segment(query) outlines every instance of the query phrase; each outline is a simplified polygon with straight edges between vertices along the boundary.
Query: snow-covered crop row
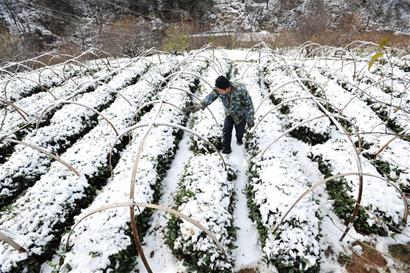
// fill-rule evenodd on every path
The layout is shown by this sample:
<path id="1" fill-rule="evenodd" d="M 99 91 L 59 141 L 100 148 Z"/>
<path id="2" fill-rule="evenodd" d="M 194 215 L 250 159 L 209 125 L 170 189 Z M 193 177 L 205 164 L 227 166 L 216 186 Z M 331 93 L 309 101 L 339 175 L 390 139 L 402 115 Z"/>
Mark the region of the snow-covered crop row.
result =
<path id="1" fill-rule="evenodd" d="M 260 154 L 269 144 L 286 130 L 285 123 L 276 116 L 278 110 L 267 115 L 258 126 L 252 136 L 248 135 L 247 150 L 249 163 L 247 193 L 251 219 L 257 224 L 263 251 L 268 261 L 274 264 L 280 272 L 287 272 L 292 269 L 296 272 L 312 272 L 317 269 L 320 256 L 319 240 L 320 234 L 320 222 L 318 208 L 315 197 L 311 196 L 300 203 L 296 207 L 273 234 L 273 229 L 278 223 L 285 212 L 302 192 L 306 190 L 312 182 L 321 178 L 316 166 L 306 157 L 311 146 L 295 139 L 286 136 L 275 142 L 261 158 Z M 262 89 L 257 81 L 258 67 L 254 64 L 247 72 L 245 83 L 254 91 L 250 94 L 256 106 L 261 102 L 263 96 L 267 95 L 270 90 Z M 274 105 L 270 100 L 263 102 L 256 116 L 256 120 L 261 119 Z M 280 80 L 282 76 L 277 78 L 270 72 L 268 76 L 272 83 Z M 314 107 L 306 109 L 313 109 L 313 113 L 308 113 L 305 108 L 305 115 L 314 115 Z"/>
<path id="2" fill-rule="evenodd" d="M 1 93 L 8 101 L 14 102 L 36 93 L 45 92 L 52 87 L 58 86 L 68 79 L 76 75 L 82 70 L 80 66 L 70 64 L 65 67 L 65 71 L 63 71 L 62 67 L 56 68 L 51 67 L 37 70 L 31 72 L 21 73 L 0 82 L 0 87 Z M 98 71 L 98 67 L 93 67 L 93 71 Z"/>
<path id="3" fill-rule="evenodd" d="M 72 104 L 67 104 L 55 113 L 48 126 L 42 127 L 25 137 L 23 141 L 43 148 L 52 153 L 59 154 L 64 151 L 69 147 L 80 137 L 92 129 L 97 123 L 97 114 L 89 109 L 80 105 Z M 50 157 L 24 145 L 17 145 L 14 152 L 10 157 L 7 162 L 0 167 L 0 207 L 5 205 L 23 190 L 32 185 L 40 176 L 46 172 L 52 161 Z M 99 87 L 94 91 L 81 95 L 76 102 L 86 105 L 91 108 L 100 111 L 109 106 L 115 98 L 116 94 L 112 92 L 112 86 L 109 82 L 106 86 Z M 121 73 L 113 78 L 114 85 L 118 83 L 117 76 L 121 79 L 123 87 L 134 78 L 138 78 L 147 68 L 147 64 L 142 61 L 131 75 L 128 70 L 123 73 L 128 75 L 128 82 Z M 113 90 L 117 90 L 118 86 L 114 86 Z"/>
<path id="4" fill-rule="evenodd" d="M 48 92 L 42 92 L 22 99 L 16 102 L 15 105 L 27 113 L 26 120 L 16 111 L 10 107 L 1 109 L 2 126 L 0 132 L 0 137 L 12 136 L 19 140 L 21 140 L 30 132 L 35 128 L 36 124 L 32 121 L 36 121 L 36 117 L 49 105 L 53 104 L 55 100 Z M 67 96 L 69 96 L 76 87 L 77 86 L 92 80 L 93 78 L 89 76 L 77 76 L 72 78 L 74 81 L 69 80 L 65 82 L 60 86 L 51 88 L 50 90 L 57 99 L 62 99 Z M 4 163 L 9 157 L 13 151 L 14 143 L 1 142 L 0 145 L 0 163 Z M 48 124 L 52 116 L 59 108 L 54 108 L 53 111 L 49 111 L 44 115 L 40 125 Z M 87 90 L 92 91 L 94 87 L 93 86 Z M 33 122 L 29 125 L 28 125 L 29 122 Z"/>
<path id="5" fill-rule="evenodd" d="M 375 233 L 387 235 L 389 225 L 397 228 L 402 220 L 403 210 L 403 202 L 397 190 L 390 186 L 386 182 L 376 178 L 364 177 L 364 188 L 372 188 L 372 192 L 365 190 L 362 203 L 363 207 L 355 224 L 356 229 L 365 233 Z M 346 128 L 352 132 L 358 128 L 360 132 L 383 132 L 385 129 L 383 121 L 378 118 L 366 103 L 348 92 L 334 81 L 328 79 L 322 75 L 316 69 L 309 75 L 319 83 L 327 83 L 325 90 L 327 99 L 337 108 L 343 109 L 343 115 L 347 117 L 353 126 Z M 327 177 L 338 173 L 357 172 L 357 164 L 352 153 L 352 146 L 345 137 L 335 132 L 331 140 L 324 144 L 315 146 L 312 150 L 314 160 L 318 162 L 322 173 Z M 350 219 L 350 215 L 353 210 L 358 188 L 358 178 L 350 176 L 331 181 L 326 185 L 331 197 L 335 200 L 334 206 L 336 214 L 346 221 Z M 391 137 L 387 135 L 383 136 L 376 134 L 362 134 L 361 139 L 366 152 L 372 154 L 382 147 Z M 367 158 L 360 156 L 363 172 L 380 176 L 374 165 Z M 407 165 L 408 153 L 393 153 L 390 148 L 385 154 L 396 159 L 401 163 Z M 397 140 L 401 147 L 410 148 L 405 141 Z M 383 196 L 387 192 L 391 200 L 387 204 Z"/>
<path id="6" fill-rule="evenodd" d="M 221 244 L 227 256 L 218 247 L 214 241 L 205 233 L 190 223 L 173 216 L 169 220 L 164 232 L 165 242 L 177 258 L 182 261 L 189 272 L 231 272 L 233 268 L 232 250 L 236 239 L 236 231 L 233 223 L 234 195 L 234 174 L 228 165 L 226 170 L 221 158 L 202 138 L 191 136 L 190 141 L 191 153 L 189 161 L 185 164 L 183 173 L 180 178 L 173 202 L 173 208 L 194 219 L 200 223 L 212 233 Z M 190 116 L 189 127 L 194 131 L 218 147 L 222 134 L 221 129 L 215 122 L 222 123 L 224 118 L 222 103 L 218 100 L 209 106 L 214 118 L 206 108 Z M 219 75 L 228 74 L 230 69 L 230 64 L 227 58 L 220 56 L 218 62 L 220 70 L 209 67 L 202 77 L 199 90 L 194 94 L 200 98 L 204 98 L 211 91 L 213 82 Z"/>
<path id="7" fill-rule="evenodd" d="M 174 208 L 187 216 L 191 217 L 203 225 L 213 233 L 224 248 L 227 254 L 226 258 L 213 240 L 202 231 L 188 222 L 172 216 L 167 225 L 165 232 L 165 240 L 172 251 L 177 258 L 183 260 L 189 272 L 232 272 L 233 265 L 232 250 L 234 246 L 236 236 L 236 232 L 233 222 L 233 201 L 234 181 L 232 181 L 233 175 L 226 171 L 220 157 L 215 153 L 211 154 L 193 155 L 185 166 L 182 176 L 178 183 L 178 189 L 174 197 Z"/>
<path id="8" fill-rule="evenodd" d="M 224 113 L 223 106 L 220 100 L 218 99 L 202 111 L 199 111 L 191 115 L 190 124 L 190 128 L 205 138 L 217 147 L 221 146 L 222 127 L 224 119 Z M 218 65 L 216 63 L 212 64 L 214 68 L 209 68 L 200 81 L 199 88 L 195 94 L 198 98 L 202 99 L 213 90 L 213 85 L 216 78 L 220 75 L 228 75 L 231 69 L 229 60 L 224 55 L 218 56 L 217 53 Z M 201 139 L 196 137 L 192 137 L 191 146 L 191 150 L 199 152 L 206 152 L 210 147 Z M 192 103 L 198 103 L 200 102 L 194 99 Z"/>
<path id="9" fill-rule="evenodd" d="M 325 118 L 319 118 L 324 115 L 318 108 L 315 102 L 311 99 L 311 95 L 302 88 L 299 83 L 289 76 L 283 71 L 287 68 L 275 68 L 278 64 L 272 61 L 265 69 L 265 80 L 269 87 L 269 92 L 274 92 L 269 98 L 277 105 L 281 104 L 279 110 L 287 120 L 287 128 L 290 128 L 299 123 L 306 120 L 314 119 L 307 124 L 300 125 L 289 133 L 296 138 L 304 138 L 304 141 L 310 144 L 322 143 L 329 139 L 330 127 L 329 129 L 330 124 L 329 120 Z M 322 92 L 322 90 L 317 90 L 317 92 Z M 278 87 L 281 87 L 279 92 Z"/>
<path id="10" fill-rule="evenodd" d="M 77 226 L 70 240 L 70 250 L 64 254 L 64 262 L 60 268 L 60 272 L 92 272 L 110 270 L 121 272 L 131 271 L 136 262 L 136 253 L 130 232 L 129 221 L 129 208 L 119 208 L 102 212 L 87 218 Z M 163 126 L 155 126 L 150 132 L 146 141 L 139 161 L 139 165 L 135 183 L 135 202 L 156 203 L 161 193 L 161 181 L 174 156 L 180 136 L 179 130 Z M 144 127 L 133 131 L 130 145 L 126 147 L 116 167 L 110 180 L 95 200 L 79 217 L 94 209 L 110 204 L 121 202 L 129 200 L 129 185 L 136 154 L 147 129 Z M 157 95 L 158 99 L 163 100 L 182 109 L 188 103 L 189 95 L 177 89 L 189 91 L 194 86 L 195 78 L 190 75 L 180 75 L 175 78 L 171 78 L 169 84 Z M 155 119 L 161 122 L 183 125 L 186 121 L 186 116 L 169 104 L 156 104 L 148 113 L 143 116 L 138 124 L 148 124 Z M 152 212 L 147 209 L 139 208 L 136 212 L 136 219 L 140 232 L 145 230 Z M 194 63 L 191 65 L 180 68 L 198 73 L 205 67 L 206 63 Z"/>
<path id="11" fill-rule="evenodd" d="M 410 85 L 410 79 L 396 78 L 391 79 L 387 75 L 384 77 L 376 77 L 371 73 L 367 71 L 357 79 L 353 79 L 352 75 L 344 74 L 338 70 L 334 73 L 327 73 L 322 71 L 322 73 L 335 80 L 345 89 L 354 94 L 359 98 L 367 103 L 380 119 L 385 122 L 385 125 L 398 134 L 405 129 L 409 130 L 409 118 L 408 114 L 410 109 L 410 97 L 408 93 L 408 89 Z"/>
<path id="12" fill-rule="evenodd" d="M 37 116 L 43 109 L 49 105 L 54 103 L 55 99 L 47 92 L 41 92 L 25 98 L 20 100 L 15 103 L 16 106 L 24 110 L 28 114 L 28 118 L 32 118 Z M 71 79 L 73 80 L 68 80 L 60 86 L 51 88 L 50 91 L 57 99 L 62 99 L 67 96 L 69 96 L 76 87 L 77 86 L 81 86 L 82 84 L 92 80 L 94 77 L 86 75 L 87 76 L 76 76 Z M 9 110 L 6 114 L 4 109 L 1 109 L 2 115 L 6 115 L 4 122 L 4 125 L 1 129 L 0 133 L 3 135 L 12 132 L 17 129 L 25 123 L 24 119 L 13 109 Z"/>
<path id="13" fill-rule="evenodd" d="M 80 178 L 57 162 L 52 163 L 50 169 L 39 181 L 14 203 L 9 206 L 0 219 L 0 228 L 13 236 L 25 246 L 29 251 L 28 255 L 18 253 L 7 245 L 1 245 L 0 258 L 2 266 L 0 272 L 19 272 L 24 268 L 32 268 L 37 271 L 40 262 L 54 253 L 56 245 L 62 233 L 70 224 L 74 215 L 78 213 L 80 209 L 88 204 L 94 196 L 96 190 L 104 184 L 109 175 L 108 157 L 115 134 L 113 128 L 104 120 L 100 119 L 98 125 L 78 141 L 60 157 L 71 165 L 81 174 Z M 161 75 L 158 74 L 158 70 L 153 67 L 144 80 L 121 91 L 123 95 L 136 105 L 149 98 L 144 96 L 153 94 L 161 81 Z M 118 96 L 112 105 L 102 113 L 113 122 L 116 128 L 121 131 L 130 125 L 137 109 L 134 105 L 130 105 L 123 97 Z M 40 258 L 36 263 L 32 264 L 29 257 L 36 255 Z M 127 71 L 130 80 L 135 76 L 134 72 Z M 170 67 L 164 67 L 162 73 L 168 73 Z M 144 65 L 140 63 L 139 66 L 145 70 Z M 115 147 L 120 148 L 121 144 Z"/>

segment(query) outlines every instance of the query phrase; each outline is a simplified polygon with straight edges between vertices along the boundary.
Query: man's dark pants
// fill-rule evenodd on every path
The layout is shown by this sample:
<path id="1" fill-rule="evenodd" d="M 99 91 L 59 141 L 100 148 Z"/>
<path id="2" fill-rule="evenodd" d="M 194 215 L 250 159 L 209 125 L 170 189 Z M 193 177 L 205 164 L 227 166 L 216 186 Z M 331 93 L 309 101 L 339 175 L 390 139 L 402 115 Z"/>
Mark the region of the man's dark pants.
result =
<path id="1" fill-rule="evenodd" d="M 242 138 L 245 132 L 246 120 L 247 119 L 243 119 L 240 123 L 236 124 L 231 116 L 227 116 L 225 119 L 224 123 L 223 132 L 223 149 L 228 151 L 231 150 L 231 145 L 230 145 L 232 136 L 232 132 L 234 125 L 235 127 L 237 141 L 242 141 Z"/>

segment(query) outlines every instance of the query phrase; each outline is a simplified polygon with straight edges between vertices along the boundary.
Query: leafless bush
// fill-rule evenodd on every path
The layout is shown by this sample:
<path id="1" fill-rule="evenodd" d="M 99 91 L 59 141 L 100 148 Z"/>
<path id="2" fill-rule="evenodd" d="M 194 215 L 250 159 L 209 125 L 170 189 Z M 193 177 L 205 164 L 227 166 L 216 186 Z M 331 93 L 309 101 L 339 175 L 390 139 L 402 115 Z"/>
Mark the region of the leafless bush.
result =
<path id="1" fill-rule="evenodd" d="M 134 57 L 138 55 L 148 47 L 157 46 L 158 36 L 153 33 L 150 23 L 143 19 L 132 16 L 128 16 L 117 19 L 106 25 L 102 28 L 100 38 L 102 48 L 114 55 L 124 55 Z"/>
<path id="2" fill-rule="evenodd" d="M 19 53 L 20 44 L 21 42 L 19 38 L 7 32 L 4 28 L 0 28 L 0 63 L 6 61 L 11 61 L 16 59 Z"/>
<path id="3" fill-rule="evenodd" d="M 277 48 L 290 47 L 296 46 L 300 44 L 300 42 L 298 38 L 296 33 L 293 31 L 286 30 L 281 32 L 267 42 L 267 44 L 273 48 Z"/>

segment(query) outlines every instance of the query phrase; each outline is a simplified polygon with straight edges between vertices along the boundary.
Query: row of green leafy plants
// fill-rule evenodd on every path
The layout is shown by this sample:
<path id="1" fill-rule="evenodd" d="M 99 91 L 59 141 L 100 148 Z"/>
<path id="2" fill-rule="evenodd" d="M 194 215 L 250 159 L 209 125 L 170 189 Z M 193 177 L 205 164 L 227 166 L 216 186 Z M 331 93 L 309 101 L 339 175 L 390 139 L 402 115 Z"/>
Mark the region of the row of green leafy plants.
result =
<path id="1" fill-rule="evenodd" d="M 116 134 L 112 127 L 104 120 L 100 119 L 98 125 L 80 139 L 62 154 L 61 158 L 70 164 L 79 173 L 79 177 L 58 162 L 52 163 L 49 169 L 34 186 L 29 189 L 13 203 L 8 206 L 1 216 L 1 229 L 7 232 L 29 252 L 27 253 L 19 253 L 8 245 L 0 244 L 0 257 L 1 263 L 0 272 L 20 272 L 24 270 L 31 272 L 38 272 L 41 264 L 55 253 L 64 232 L 69 230 L 75 216 L 92 201 L 100 188 L 105 185 L 111 175 L 109 165 L 109 155 L 112 148 L 113 154 L 111 162 L 114 168 L 120 157 L 120 153 L 128 142 L 128 138 L 123 137 L 112 147 Z M 136 84 L 118 91 L 124 96 L 118 96 L 110 106 L 102 112 L 111 121 L 118 131 L 122 131 L 134 123 L 134 115 L 141 116 L 144 112 L 137 113 L 138 105 L 152 99 L 163 80 L 163 76 L 171 71 L 173 64 L 171 63 L 161 68 L 152 65 L 148 71 Z M 122 81 L 115 84 L 126 85 L 127 81 Z M 128 97 L 128 101 L 124 99 Z"/>
<path id="2" fill-rule="evenodd" d="M 173 208 L 191 217 L 200 223 L 212 233 L 224 248 L 223 252 L 207 234 L 189 223 L 174 216 L 170 217 L 164 232 L 165 241 L 173 253 L 184 265 L 189 272 L 232 272 L 234 260 L 232 256 L 232 251 L 235 247 L 236 231 L 233 220 L 234 200 L 234 182 L 236 175 L 230 167 L 225 165 L 221 158 L 207 141 L 211 142 L 216 148 L 220 147 L 221 128 L 217 123 L 223 122 L 223 108 L 218 99 L 209 108 L 217 120 L 216 122 L 206 109 L 191 115 L 189 122 L 189 128 L 202 136 L 205 140 L 195 136 L 190 137 L 190 148 L 192 152 L 180 178 L 178 182 L 178 188 L 173 199 Z M 202 98 L 213 90 L 207 83 L 212 83 L 221 74 L 227 75 L 232 67 L 227 59 L 222 57 L 218 60 L 220 71 L 210 67 L 203 76 L 199 85 L 197 96 Z M 216 65 L 215 61 L 212 65 Z"/>
<path id="3" fill-rule="evenodd" d="M 25 117 L 27 121 L 23 119 L 23 118 L 18 112 L 11 108 L 2 110 L 2 124 L 0 132 L 0 138 L 3 139 L 8 135 L 12 135 L 14 139 L 21 140 L 29 133 L 36 129 L 36 125 L 34 122 L 30 124 L 30 119 L 35 117 L 41 113 L 46 107 L 55 103 L 55 99 L 47 92 L 41 92 L 15 102 L 15 105 L 24 111 L 29 116 Z M 76 76 L 65 81 L 64 83 L 57 87 L 51 88 L 50 91 L 57 99 L 63 99 L 72 94 L 72 90 L 74 90 L 86 83 L 91 81 L 95 78 L 85 75 L 87 76 Z M 0 143 L 0 164 L 6 162 L 14 150 L 15 143 L 6 143 L 4 141 Z M 38 126 L 42 127 L 50 124 L 50 121 L 55 112 L 63 107 L 63 104 L 60 105 L 43 114 L 43 118 L 39 122 Z M 87 92 L 91 92 L 95 90 L 95 84 L 88 87 Z"/>
<path id="4" fill-rule="evenodd" d="M 310 146 L 287 136 L 278 140 L 262 155 L 262 151 L 276 138 L 289 128 L 290 119 L 286 118 L 286 114 L 290 114 L 293 108 L 291 104 L 282 104 L 289 109 L 285 111 L 278 109 L 265 116 L 263 121 L 258 124 L 259 120 L 269 111 L 275 107 L 274 102 L 278 103 L 274 98 L 281 96 L 283 89 L 276 92 L 259 106 L 263 98 L 269 95 L 270 91 L 275 89 L 276 84 L 281 85 L 280 81 L 284 75 L 275 75 L 274 71 L 269 68 L 270 63 L 266 63 L 264 67 L 259 67 L 255 64 L 247 69 L 249 86 L 253 86 L 252 99 L 258 110 L 255 117 L 258 125 L 254 131 L 248 132 L 247 136 L 246 149 L 248 164 L 248 182 L 246 190 L 251 219 L 256 223 L 265 260 L 276 267 L 279 272 L 318 272 L 320 264 L 320 213 L 316 198 L 312 195 L 296 206 L 281 224 L 281 220 L 286 211 L 303 191 L 307 189 L 310 182 L 306 176 L 308 169 L 314 170 L 315 166 L 304 158 Z M 260 86 L 256 76 L 262 71 L 266 81 Z M 315 177 L 320 178 L 320 174 L 309 171 L 311 180 Z M 295 150 L 294 146 L 301 149 Z M 287 95 L 284 90 L 283 96 Z"/>
<path id="5" fill-rule="evenodd" d="M 139 160 L 135 184 L 135 201 L 145 203 L 157 203 L 161 195 L 162 181 L 165 176 L 170 165 L 174 158 L 182 133 L 179 129 L 163 126 L 155 126 L 151 130 L 145 143 L 141 144 L 147 127 L 143 127 L 132 132 L 132 139 L 129 146 L 125 149 L 108 183 L 94 201 L 79 217 L 80 218 L 88 212 L 108 204 L 123 202 L 129 200 L 129 186 L 136 155 L 140 145 L 144 145 L 142 153 Z M 107 271 L 113 270 L 119 272 L 131 272 L 137 264 L 137 255 L 130 227 L 129 207 L 116 209 L 103 211 L 84 220 L 75 229 L 69 241 L 69 249 L 62 257 L 57 272 L 77 272 L 86 270 L 92 272 L 100 270 Z M 179 76 L 170 78 L 168 82 L 156 96 L 156 98 L 171 104 L 155 104 L 150 111 L 141 118 L 136 125 L 143 124 L 148 124 L 152 121 L 171 123 L 184 126 L 186 122 L 186 116 L 173 106 L 181 109 L 186 106 L 189 100 L 189 96 L 180 90 L 193 91 L 197 88 L 195 76 L 180 74 Z M 142 238 L 149 225 L 152 210 L 145 208 L 136 208 L 135 215 L 140 238 Z M 173 64 L 181 70 L 201 74 L 203 69 L 207 68 L 207 63 L 197 65 L 189 63 L 185 65 Z M 89 243 L 84 245 L 84 239 Z"/>
<path id="6" fill-rule="evenodd" d="M 372 117 L 371 112 L 374 112 L 377 117 L 373 118 L 369 121 L 360 122 L 351 112 L 350 116 L 352 121 L 356 121 L 356 125 L 363 128 L 361 129 L 367 133 L 362 135 L 364 149 L 363 156 L 372 161 L 380 174 L 398 184 L 404 192 L 410 192 L 410 174 L 407 167 L 410 159 L 408 153 L 398 153 L 397 149 L 402 150 L 406 150 L 410 149 L 408 135 L 403 133 L 408 124 L 408 114 L 403 110 L 408 102 L 403 103 L 403 92 L 399 90 L 395 90 L 397 95 L 392 102 L 389 91 L 385 94 L 386 90 L 378 86 L 374 86 L 368 89 L 363 94 L 362 91 L 375 81 L 371 78 L 365 77 L 370 73 L 366 73 L 361 79 L 357 79 L 357 82 L 347 76 L 335 73 L 326 73 L 321 70 L 321 74 L 329 78 L 331 82 L 336 82 L 340 87 L 334 87 L 341 92 L 346 91 L 354 96 L 355 94 L 363 103 L 359 106 L 363 109 L 368 108 L 367 115 Z M 387 106 L 391 103 L 402 108 L 393 107 Z M 348 114 L 353 105 L 347 108 L 345 112 Z M 354 86 L 360 84 L 360 90 Z M 356 106 L 357 100 L 351 103 Z M 397 79 L 393 81 L 397 85 Z M 394 137 L 395 141 L 390 142 Z M 400 137 L 395 137 L 396 133 Z M 388 80 L 387 83 L 392 82 Z"/>
<path id="7" fill-rule="evenodd" d="M 356 230 L 363 234 L 377 234 L 387 236 L 390 230 L 397 231 L 401 223 L 403 215 L 403 202 L 397 190 L 381 179 L 377 162 L 371 158 L 370 154 L 381 146 L 383 136 L 367 133 L 377 128 L 383 127 L 383 123 L 363 101 L 351 94 L 341 86 L 332 78 L 327 77 L 317 69 L 313 69 L 310 74 L 303 74 L 315 81 L 305 85 L 311 92 L 328 101 L 331 106 L 329 113 L 343 115 L 345 119 L 338 119 L 344 128 L 344 132 L 337 131 L 333 126 L 332 139 L 323 144 L 314 146 L 309 156 L 312 160 L 318 163 L 319 169 L 326 178 L 330 177 L 339 173 L 358 172 L 360 163 L 362 171 L 376 176 L 376 178 L 364 176 L 364 184 L 363 199 L 357 216 L 353 224 Z M 330 198 L 334 200 L 333 207 L 337 216 L 347 224 L 350 220 L 355 207 L 359 184 L 359 176 L 347 176 L 333 179 L 326 183 L 326 188 L 329 194 Z M 317 92 L 318 86 L 323 87 L 326 94 Z M 387 195 L 390 201 L 387 206 L 385 201 Z M 368 132 L 362 134 L 359 132 Z M 357 152 L 357 161 L 355 158 Z"/>
<path id="8" fill-rule="evenodd" d="M 54 114 L 50 120 L 48 125 L 37 129 L 23 138 L 24 142 L 40 147 L 54 154 L 59 155 L 63 153 L 77 141 L 93 129 L 100 122 L 106 122 L 98 118 L 98 114 L 82 106 L 73 104 L 69 104 L 64 106 Z M 33 185 L 48 169 L 52 162 L 52 160 L 48 155 L 42 154 L 30 147 L 21 144 L 14 147 L 15 150 L 4 164 L 0 166 L 0 208 L 8 204 L 13 200 L 22 192 Z M 125 80 L 121 73 L 112 79 L 113 83 L 108 82 L 107 86 L 102 86 L 95 89 L 95 91 L 87 93 L 78 97 L 75 102 L 83 104 L 99 112 L 107 108 L 114 102 L 117 95 L 113 90 L 117 91 L 121 88 L 125 87 L 146 72 L 148 68 L 148 62 L 141 61 L 132 73 L 127 70 L 123 72 L 129 75 Z M 121 77 L 123 81 L 122 85 L 117 85 L 117 77 Z"/>

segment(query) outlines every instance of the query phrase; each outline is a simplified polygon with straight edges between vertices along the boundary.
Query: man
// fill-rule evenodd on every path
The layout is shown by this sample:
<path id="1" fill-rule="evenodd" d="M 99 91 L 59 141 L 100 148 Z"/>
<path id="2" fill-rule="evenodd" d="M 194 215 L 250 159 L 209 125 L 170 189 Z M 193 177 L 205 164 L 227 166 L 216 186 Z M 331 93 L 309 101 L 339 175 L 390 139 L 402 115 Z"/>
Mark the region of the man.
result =
<path id="1" fill-rule="evenodd" d="M 225 76 L 219 76 L 216 80 L 215 85 L 215 89 L 205 97 L 202 101 L 186 108 L 186 112 L 194 112 L 204 109 L 219 97 L 221 100 L 225 109 L 225 118 L 223 130 L 223 148 L 222 153 L 229 154 L 231 153 L 231 141 L 233 128 L 235 125 L 236 136 L 238 145 L 243 145 L 243 136 L 245 132 L 245 125 L 249 128 L 254 127 L 254 109 L 252 101 L 246 88 L 243 84 L 232 84 Z"/>

